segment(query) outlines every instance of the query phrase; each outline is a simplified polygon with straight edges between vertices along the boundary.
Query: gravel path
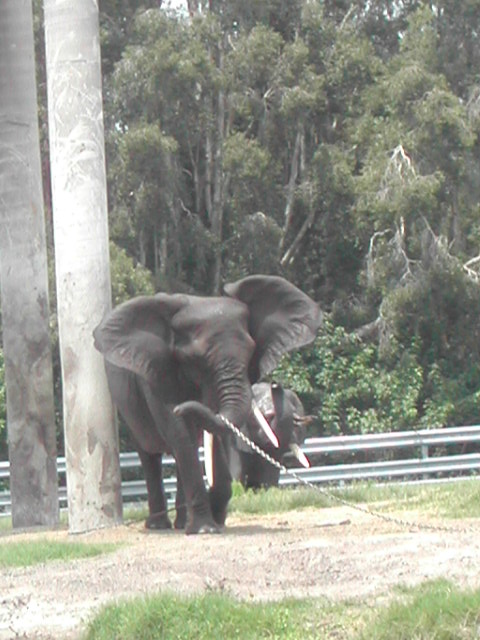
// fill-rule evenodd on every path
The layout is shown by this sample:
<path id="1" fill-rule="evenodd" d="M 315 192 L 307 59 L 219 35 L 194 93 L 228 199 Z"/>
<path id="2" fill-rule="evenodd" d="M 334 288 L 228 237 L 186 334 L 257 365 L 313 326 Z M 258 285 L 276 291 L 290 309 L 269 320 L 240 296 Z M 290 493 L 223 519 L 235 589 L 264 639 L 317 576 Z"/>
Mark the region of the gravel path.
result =
<path id="1" fill-rule="evenodd" d="M 40 639 L 54 638 L 70 639 L 79 638 L 85 625 L 99 607 L 118 598 L 167 590 L 188 594 L 211 590 L 221 590 L 245 600 L 265 600 L 307 596 L 325 597 L 332 601 L 355 597 L 373 602 L 397 584 L 413 585 L 425 580 L 443 576 L 461 585 L 480 586 L 480 522 L 448 522 L 449 531 L 409 528 L 381 520 L 346 507 L 317 510 L 313 509 L 272 516 L 254 517 L 230 517 L 223 535 L 186 537 L 180 532 L 149 533 L 138 523 L 72 537 L 65 531 L 8 535 L 0 536 L 0 543 L 43 537 L 71 541 L 122 543 L 117 551 L 94 558 L 65 562 L 54 562 L 27 568 L 0 570 L 0 640 L 17 638 Z M 400 516 L 406 520 L 419 523 L 419 514 L 411 513 Z"/>

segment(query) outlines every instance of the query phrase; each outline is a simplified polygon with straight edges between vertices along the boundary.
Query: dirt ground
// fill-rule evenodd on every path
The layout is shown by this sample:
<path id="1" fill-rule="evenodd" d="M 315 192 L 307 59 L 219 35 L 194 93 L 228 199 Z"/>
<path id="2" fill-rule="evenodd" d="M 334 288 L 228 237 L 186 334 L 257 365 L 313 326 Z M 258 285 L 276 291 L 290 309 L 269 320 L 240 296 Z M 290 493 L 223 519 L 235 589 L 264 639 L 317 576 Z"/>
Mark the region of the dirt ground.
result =
<path id="1" fill-rule="evenodd" d="M 418 528 L 387 522 L 347 507 L 302 511 L 263 517 L 230 517 L 223 535 L 187 536 L 179 532 L 147 533 L 140 522 L 78 536 L 71 536 L 65 531 L 8 535 L 0 536 L 0 544 L 39 536 L 76 541 L 124 543 L 116 551 L 99 557 L 66 562 L 53 562 L 29 568 L 3 569 L 0 573 L 0 640 L 16 638 L 40 639 L 55 638 L 70 639 L 79 638 L 87 622 L 101 605 L 123 597 L 169 590 L 185 595 L 210 590 L 220 590 L 246 600 L 266 600 L 306 596 L 323 597 L 333 601 L 348 598 L 359 598 L 373 605 L 388 595 L 393 586 L 399 584 L 413 585 L 425 580 L 443 576 L 460 585 L 480 586 L 480 521 L 444 523 L 425 519 L 414 512 L 400 515 L 402 520 L 451 527 L 449 531 Z"/>

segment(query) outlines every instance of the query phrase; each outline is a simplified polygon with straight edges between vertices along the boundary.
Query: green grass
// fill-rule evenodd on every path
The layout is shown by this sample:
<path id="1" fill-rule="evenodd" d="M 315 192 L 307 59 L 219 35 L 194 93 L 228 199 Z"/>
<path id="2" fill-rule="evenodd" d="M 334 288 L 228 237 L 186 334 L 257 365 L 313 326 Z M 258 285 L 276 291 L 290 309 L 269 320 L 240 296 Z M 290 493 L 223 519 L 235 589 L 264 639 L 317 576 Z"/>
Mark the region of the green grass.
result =
<path id="1" fill-rule="evenodd" d="M 259 640 L 263 638 L 289 640 L 300 638 L 307 640 L 322 637 L 319 633 L 320 628 L 325 629 L 325 623 L 318 624 L 317 610 L 325 610 L 328 625 L 337 624 L 331 620 L 332 605 L 304 600 L 285 600 L 278 603 L 243 603 L 223 593 L 208 593 L 197 597 L 182 597 L 171 594 L 165 594 L 144 598 L 140 598 L 105 607 L 91 623 L 85 637 L 86 640 L 237 640 Z"/>
<path id="2" fill-rule="evenodd" d="M 300 489 L 279 488 L 273 487 L 267 490 L 260 490 L 256 491 L 250 490 L 245 491 L 239 484 L 235 483 L 233 496 L 229 506 L 229 513 L 246 514 L 264 514 L 289 511 L 296 509 L 311 507 L 323 508 L 329 505 L 329 500 L 321 493 L 308 488 Z"/>
<path id="3" fill-rule="evenodd" d="M 244 490 L 240 483 L 233 483 L 233 496 L 229 505 L 229 514 L 261 515 L 284 512 L 298 509 L 335 507 L 346 503 L 367 505 L 372 510 L 385 513 L 417 510 L 429 516 L 452 519 L 459 518 L 480 517 L 480 483 L 477 478 L 472 478 L 450 483 L 426 485 L 402 485 L 398 484 L 382 485 L 365 482 L 353 483 L 343 488 L 322 486 L 317 489 L 306 487 L 284 488 L 271 488 L 267 490 Z M 124 521 L 142 521 L 149 515 L 146 507 L 133 506 L 124 510 Z M 170 516 L 175 517 L 172 510 Z"/>
<path id="4" fill-rule="evenodd" d="M 110 544 L 87 544 L 83 543 L 51 541 L 46 539 L 37 539 L 34 541 L 29 541 L 11 542 L 0 544 L 0 568 L 11 567 L 23 567 L 55 560 L 61 560 L 66 561 L 81 558 L 91 557 L 110 552 L 118 548 L 118 545 Z"/>
<path id="5" fill-rule="evenodd" d="M 368 504 L 370 509 L 385 512 L 418 510 L 430 516 L 453 519 L 458 518 L 480 518 L 480 481 L 475 478 L 450 483 L 429 485 L 402 485 L 398 484 L 382 485 L 365 482 L 353 483 L 343 488 L 322 486 L 318 489 L 305 487 L 285 488 L 270 488 L 269 490 L 247 491 L 236 481 L 233 485 L 233 497 L 229 505 L 229 512 L 237 514 L 254 514 L 258 515 L 276 513 L 311 507 L 322 508 L 339 506 L 344 501 L 354 504 Z M 142 503 L 124 508 L 124 522 L 142 522 L 148 515 L 147 507 Z M 11 529 L 11 518 L 0 518 L 0 531 Z M 174 509 L 169 516 L 174 519 Z M 62 517 L 65 522 L 67 517 L 62 513 Z"/>
<path id="6" fill-rule="evenodd" d="M 125 601 L 105 607 L 89 625 L 85 640 L 237 640 L 259 640 L 263 639 L 302 640 L 316 639 L 331 640 L 465 640 L 479 637 L 480 623 L 480 590 L 461 590 L 443 579 L 424 584 L 412 589 L 399 589 L 395 600 L 374 610 L 365 602 L 349 602 L 331 604 L 323 600 L 286 600 L 275 603 L 254 603 L 240 602 L 223 593 L 212 593 L 188 598 L 167 594 Z"/>
<path id="7" fill-rule="evenodd" d="M 342 497 L 353 501 L 369 503 L 374 508 L 378 507 L 387 511 L 401 511 L 418 510 L 428 515 L 445 518 L 457 518 L 480 517 L 480 483 L 477 478 L 472 478 L 450 483 L 417 485 L 391 485 L 387 486 L 371 485 L 354 485 L 344 491 Z"/>
<path id="8" fill-rule="evenodd" d="M 320 491 L 312 488 L 272 488 L 266 491 L 246 491 L 238 484 L 234 484 L 234 494 L 230 504 L 230 512 L 240 514 L 266 514 L 310 507 L 321 508 L 338 506 L 346 502 L 354 504 L 368 504 L 370 509 L 385 512 L 418 510 L 430 516 L 449 518 L 480 517 L 480 482 L 475 478 L 451 483 L 428 485 L 376 485 L 368 483 L 355 483 L 344 488 L 332 487 L 322 487 Z"/>
<path id="9" fill-rule="evenodd" d="M 413 589 L 403 590 L 403 594 L 389 605 L 376 613 L 360 634 L 359 640 L 468 640 L 480 637 L 480 590 L 461 590 L 446 580 L 438 580 L 427 582 Z"/>
<path id="10" fill-rule="evenodd" d="M 397 508 L 412 509 L 417 509 L 439 517 L 455 519 L 471 517 L 475 518 L 480 517 L 480 482 L 475 478 L 446 484 L 436 485 L 425 485 L 417 487 L 406 487 L 403 493 L 399 493 L 392 499 L 396 500 L 394 504 Z"/>

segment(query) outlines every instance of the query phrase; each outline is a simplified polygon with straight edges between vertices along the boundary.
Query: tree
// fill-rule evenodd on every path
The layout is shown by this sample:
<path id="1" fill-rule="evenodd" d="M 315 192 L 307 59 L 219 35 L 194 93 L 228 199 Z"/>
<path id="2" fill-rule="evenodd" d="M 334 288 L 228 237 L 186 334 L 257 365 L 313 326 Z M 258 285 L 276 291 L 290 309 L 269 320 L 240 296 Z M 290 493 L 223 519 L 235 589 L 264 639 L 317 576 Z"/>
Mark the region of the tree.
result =
<path id="1" fill-rule="evenodd" d="M 6 0 L 0 4 L 0 141 L 0 257 L 3 339 L 7 396 L 8 435 L 13 526 L 54 525 L 58 522 L 58 508 L 55 431 L 51 350 L 50 346 L 47 265 L 37 110 L 32 12 L 31 1 Z"/>
<path id="2" fill-rule="evenodd" d="M 210 292 L 219 291 L 222 280 L 256 264 L 265 264 L 269 273 L 281 270 L 278 257 L 281 251 L 291 262 L 313 219 L 311 211 L 304 218 L 299 213 L 300 227 L 293 225 L 292 202 L 305 165 L 305 120 L 324 106 L 321 77 L 309 66 L 306 46 L 301 42 L 285 42 L 280 23 L 275 21 L 275 1 L 268 10 L 262 3 L 251 8 L 262 19 L 259 27 L 252 23 L 247 7 L 223 2 L 187 21 L 153 10 L 137 16 L 130 44 L 111 76 L 109 108 L 115 113 L 115 130 L 112 136 L 110 171 L 114 238 L 126 247 L 127 233 L 139 243 L 138 249 L 133 246 L 139 260 L 153 269 L 163 286 L 180 283 Z M 272 241 L 258 248 L 260 253 L 243 260 L 238 251 L 253 219 L 261 211 L 269 220 L 264 230 Z M 290 8 L 299 20 L 298 2 L 290 2 Z M 194 260 L 197 267 L 192 272 L 190 265 Z M 285 177 L 289 184 L 283 195 Z M 268 249 L 268 260 L 262 259 Z"/>
<path id="3" fill-rule="evenodd" d="M 388 403 L 381 387 L 398 389 L 419 366 L 426 384 L 415 379 L 409 398 L 408 420 L 443 424 L 460 414 L 468 421 L 475 412 L 476 355 L 464 376 L 455 364 L 469 341 L 467 325 L 450 317 L 441 295 L 426 296 L 430 283 L 458 283 L 458 301 L 474 301 L 477 289 L 467 278 L 478 277 L 480 176 L 479 164 L 480 92 L 478 81 L 478 0 L 426 2 L 419 0 L 193 0 L 189 3 L 190 19 L 151 9 L 131 21 L 109 86 L 112 219 L 115 240 L 156 273 L 155 287 L 212 293 L 221 280 L 235 279 L 258 271 L 286 275 L 332 311 L 333 322 L 377 341 L 388 311 L 388 333 L 399 349 L 388 358 L 382 358 L 385 337 L 367 348 L 371 356 L 358 379 L 373 361 L 379 386 L 370 397 L 384 400 L 366 416 L 365 402 L 356 403 L 352 415 L 359 428 L 377 428 L 397 420 L 399 407 Z M 439 262 L 432 271 L 424 245 L 425 229 L 448 245 L 453 262 Z M 446 353 L 440 343 L 417 329 L 430 323 L 422 320 L 421 305 L 438 316 L 437 336 L 460 334 Z M 354 367 L 357 356 L 347 352 L 344 365 Z M 446 401 L 439 404 L 433 388 L 441 389 Z M 411 308 L 420 325 L 407 322 Z M 364 343 L 356 343 L 360 363 Z M 451 265 L 456 263 L 454 280 L 449 277 Z"/>
<path id="4" fill-rule="evenodd" d="M 102 55 L 102 76 L 111 73 L 114 63 L 118 61 L 124 48 L 128 44 L 134 17 L 138 13 L 146 9 L 155 7 L 160 8 L 162 4 L 162 0 L 98 0 L 99 12 L 100 31 Z"/>
<path id="5" fill-rule="evenodd" d="M 0 460 L 7 459 L 8 453 L 7 447 L 6 426 L 6 405 L 5 382 L 4 360 L 2 351 L 0 348 Z"/>
<path id="6" fill-rule="evenodd" d="M 79 532 L 120 522 L 122 510 L 117 431 L 101 356 L 94 350 L 92 332 L 111 305 L 108 247 L 108 236 L 98 13 L 97 3 L 86 0 L 68 0 L 60 4 L 54 0 L 45 0 L 46 50 L 50 139 L 58 314 L 63 386 L 63 406 L 70 531 Z"/>

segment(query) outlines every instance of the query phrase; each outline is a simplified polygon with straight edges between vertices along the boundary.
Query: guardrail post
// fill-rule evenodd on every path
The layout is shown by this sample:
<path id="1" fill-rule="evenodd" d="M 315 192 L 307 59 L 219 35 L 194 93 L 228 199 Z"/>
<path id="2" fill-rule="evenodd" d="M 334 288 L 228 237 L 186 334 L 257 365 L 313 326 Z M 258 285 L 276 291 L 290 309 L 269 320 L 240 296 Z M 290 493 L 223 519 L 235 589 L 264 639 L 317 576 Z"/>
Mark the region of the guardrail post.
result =
<path id="1" fill-rule="evenodd" d="M 429 447 L 426 443 L 422 443 L 421 448 L 421 455 L 422 459 L 428 459 L 429 457 Z M 431 476 L 427 473 L 426 473 L 422 475 L 424 479 L 427 480 Z"/>

